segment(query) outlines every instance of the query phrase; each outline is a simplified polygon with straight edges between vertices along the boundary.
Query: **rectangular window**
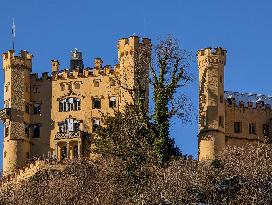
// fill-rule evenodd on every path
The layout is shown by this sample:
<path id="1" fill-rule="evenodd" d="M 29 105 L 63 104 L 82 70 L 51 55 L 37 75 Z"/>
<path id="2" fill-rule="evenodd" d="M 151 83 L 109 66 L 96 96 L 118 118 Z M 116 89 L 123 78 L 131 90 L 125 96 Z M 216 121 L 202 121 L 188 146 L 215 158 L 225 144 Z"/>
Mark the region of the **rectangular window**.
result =
<path id="1" fill-rule="evenodd" d="M 75 111 L 77 111 L 81 109 L 81 108 L 80 105 L 81 107 L 81 103 L 80 99 L 76 98 L 74 98 L 74 107 Z"/>
<path id="2" fill-rule="evenodd" d="M 270 135 L 269 134 L 269 125 L 267 124 L 263 124 L 263 134 L 266 136 Z"/>
<path id="3" fill-rule="evenodd" d="M 93 101 L 93 109 L 100 109 L 101 107 L 101 102 L 99 98 L 94 98 Z"/>
<path id="4" fill-rule="evenodd" d="M 74 122 L 73 126 L 75 127 L 73 127 L 74 131 L 79 131 L 80 129 L 80 123 L 76 121 L 77 122 Z"/>
<path id="5" fill-rule="evenodd" d="M 3 136 L 8 137 L 9 133 L 9 126 L 7 125 L 5 125 L 5 130 L 4 128 L 5 135 Z"/>
<path id="6" fill-rule="evenodd" d="M 256 134 L 256 123 L 249 123 L 249 134 Z"/>
<path id="7" fill-rule="evenodd" d="M 61 100 L 59 103 L 59 112 L 63 112 L 64 110 L 64 105 L 63 107 L 64 104 Z"/>
<path id="8" fill-rule="evenodd" d="M 40 114 L 41 112 L 41 105 L 36 103 L 35 105 L 34 103 L 33 110 L 33 114 Z"/>
<path id="9" fill-rule="evenodd" d="M 75 83 L 75 89 L 80 89 L 80 83 Z"/>
<path id="10" fill-rule="evenodd" d="M 29 84 L 25 83 L 25 92 L 28 92 L 28 85 Z"/>
<path id="11" fill-rule="evenodd" d="M 26 123 L 25 125 L 25 135 L 28 139 L 29 137 L 29 127 Z"/>
<path id="12" fill-rule="evenodd" d="M 220 76 L 220 83 L 223 83 L 223 78 L 224 77 Z"/>
<path id="13" fill-rule="evenodd" d="M 34 124 L 33 127 L 33 138 L 39 138 L 40 136 L 40 124 Z"/>
<path id="14" fill-rule="evenodd" d="M 63 133 L 66 132 L 67 128 L 66 123 L 65 122 L 61 122 L 57 125 L 59 125 L 59 132 Z"/>
<path id="15" fill-rule="evenodd" d="M 223 128 L 224 128 L 224 117 L 223 116 L 219 116 L 219 126 Z"/>
<path id="16" fill-rule="evenodd" d="M 26 152 L 26 158 L 29 159 L 29 152 Z"/>
<path id="17" fill-rule="evenodd" d="M 110 86 L 115 86 L 116 84 L 115 80 L 113 79 L 111 79 L 110 82 Z"/>
<path id="18" fill-rule="evenodd" d="M 65 89 L 65 84 L 63 83 L 60 84 L 61 91 L 64 91 Z"/>
<path id="19" fill-rule="evenodd" d="M 59 112 L 66 112 L 73 111 L 77 111 L 81 109 L 81 100 L 78 98 L 67 98 L 65 99 L 64 99 L 60 101 L 59 102 Z"/>
<path id="20" fill-rule="evenodd" d="M 237 133 L 241 133 L 242 131 L 241 122 L 234 122 L 234 132 Z"/>
<path id="21" fill-rule="evenodd" d="M 94 81 L 94 87 L 99 87 L 99 81 L 95 80 L 97 81 Z"/>
<path id="22" fill-rule="evenodd" d="M 100 123 L 100 120 L 98 119 L 93 119 L 93 127 L 92 128 L 93 132 L 96 132 L 98 127 L 99 127 Z"/>
<path id="23" fill-rule="evenodd" d="M 29 113 L 29 105 L 27 104 L 25 104 L 25 113 Z"/>
<path id="24" fill-rule="evenodd" d="M 109 107 L 111 108 L 115 108 L 116 106 L 116 97 L 112 96 L 114 97 L 110 97 L 109 102 Z"/>

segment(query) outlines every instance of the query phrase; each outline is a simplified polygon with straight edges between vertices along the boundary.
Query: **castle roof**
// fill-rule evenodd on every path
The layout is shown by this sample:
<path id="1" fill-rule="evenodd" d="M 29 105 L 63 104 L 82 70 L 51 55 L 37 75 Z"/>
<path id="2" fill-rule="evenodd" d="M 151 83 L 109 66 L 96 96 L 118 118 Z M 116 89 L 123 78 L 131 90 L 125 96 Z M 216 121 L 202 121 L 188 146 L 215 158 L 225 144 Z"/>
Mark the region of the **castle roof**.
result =
<path id="1" fill-rule="evenodd" d="M 257 102 L 264 102 L 262 103 L 272 105 L 272 96 L 270 96 L 262 94 L 244 93 L 237 92 L 225 91 L 224 93 L 224 97 L 226 100 L 231 99 L 235 99 L 236 103 L 244 102 L 244 103 L 248 102 L 252 102 L 255 106 Z"/>

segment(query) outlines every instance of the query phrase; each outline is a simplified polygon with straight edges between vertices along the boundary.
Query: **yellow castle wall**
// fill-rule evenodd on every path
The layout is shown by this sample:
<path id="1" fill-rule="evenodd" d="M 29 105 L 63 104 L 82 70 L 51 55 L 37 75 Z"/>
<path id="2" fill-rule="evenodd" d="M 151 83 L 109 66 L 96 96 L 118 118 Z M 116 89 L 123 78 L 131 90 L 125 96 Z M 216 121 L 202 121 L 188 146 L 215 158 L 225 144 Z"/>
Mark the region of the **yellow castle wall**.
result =
<path id="1" fill-rule="evenodd" d="M 247 142 L 259 140 L 257 141 L 263 141 L 269 139 L 272 133 L 270 131 L 268 136 L 264 135 L 263 128 L 264 123 L 270 127 L 271 127 L 272 112 L 270 108 L 265 108 L 264 106 L 258 105 L 255 107 L 249 103 L 247 105 L 241 106 L 234 105 L 230 106 L 226 105 L 226 131 L 225 133 L 227 137 L 226 142 L 227 145 L 246 145 Z M 234 122 L 241 122 L 241 133 L 235 133 L 234 126 Z M 249 123 L 256 123 L 256 134 L 249 133 Z"/>
<path id="2" fill-rule="evenodd" d="M 199 160 L 207 160 L 215 159 L 217 155 L 225 149 L 225 146 L 244 146 L 249 144 L 258 142 L 271 141 L 272 137 L 272 123 L 271 119 L 272 115 L 271 108 L 258 102 L 255 106 L 250 102 L 241 102 L 240 105 L 236 105 L 235 99 L 231 106 L 226 98 L 224 100 L 224 66 L 226 62 L 226 50 L 219 48 L 214 49 L 208 48 L 198 51 L 197 56 L 198 60 L 199 76 L 199 141 L 198 149 L 199 155 L 198 154 Z M 235 133 L 234 126 L 234 122 L 241 122 L 241 133 Z M 249 133 L 249 123 L 256 123 L 256 133 Z M 269 134 L 264 134 L 263 129 L 263 125 L 267 125 L 269 128 Z M 220 115 L 223 119 L 223 123 L 219 124 Z"/>
<path id="3" fill-rule="evenodd" d="M 48 73 L 43 73 L 41 78 L 38 78 L 37 74 L 31 74 L 32 70 L 32 55 L 26 51 L 22 51 L 20 56 L 14 56 L 14 50 L 3 54 L 3 66 L 5 73 L 5 81 L 4 86 L 10 87 L 4 94 L 5 107 L 11 108 L 11 115 L 7 118 L 2 118 L 5 124 L 9 125 L 9 132 L 8 136 L 4 138 L 4 156 L 3 167 L 5 175 L 10 174 L 16 170 L 22 168 L 26 163 L 29 157 L 37 157 L 45 155 L 56 155 L 60 160 L 61 148 L 68 145 L 67 150 L 71 159 L 74 154 L 73 146 L 78 145 L 81 154 L 91 157 L 90 148 L 93 136 L 93 119 L 101 119 L 101 112 L 113 115 L 114 111 L 109 105 L 109 99 L 115 95 L 117 102 L 116 110 L 123 110 L 127 104 L 133 103 L 133 97 L 127 92 L 127 88 L 135 88 L 137 76 L 145 85 L 145 99 L 148 99 L 148 92 L 147 77 L 151 54 L 151 43 L 149 39 L 142 39 L 142 41 L 136 36 L 131 36 L 133 37 L 120 39 L 118 43 L 118 64 L 113 67 L 107 66 L 103 67 L 101 59 L 97 58 L 94 63 L 94 67 L 92 71 L 88 68 L 84 68 L 82 72 L 76 69 L 69 71 L 67 70 L 59 71 L 60 66 L 57 60 L 52 60 L 52 75 L 48 76 Z M 77 138 L 55 139 L 56 134 L 59 132 L 59 123 L 68 118 L 73 118 L 80 121 L 80 129 L 83 133 L 84 137 Z M 59 101 L 65 98 L 73 98 L 73 97 L 81 99 L 80 110 L 76 111 L 62 112 L 59 111 Z M 40 138 L 33 138 L 33 125 L 40 124 Z M 96 97 L 101 99 L 101 109 L 93 109 L 92 99 Z M 41 113 L 37 114 L 32 113 L 35 103 L 41 104 Z M 29 137 L 25 133 L 25 127 L 29 126 Z M 25 105 L 29 106 L 29 113 L 26 113 Z M 96 82 L 100 83 L 98 87 L 95 86 Z M 79 84 L 78 88 L 74 85 Z M 115 84 L 111 83 L 115 80 Z M 142 69 L 143 71 L 137 72 Z"/>

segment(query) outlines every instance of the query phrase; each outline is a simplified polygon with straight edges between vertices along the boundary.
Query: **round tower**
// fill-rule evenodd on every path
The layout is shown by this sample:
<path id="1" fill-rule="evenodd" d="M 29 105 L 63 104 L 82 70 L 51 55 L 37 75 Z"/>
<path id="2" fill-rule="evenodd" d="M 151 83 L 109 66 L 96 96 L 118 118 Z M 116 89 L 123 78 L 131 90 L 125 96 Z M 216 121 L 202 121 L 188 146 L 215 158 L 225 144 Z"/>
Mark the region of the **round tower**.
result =
<path id="1" fill-rule="evenodd" d="M 14 51 L 10 50 L 2 55 L 3 59 L 3 67 L 5 79 L 4 82 L 4 108 L 1 112 L 1 119 L 4 123 L 4 137 L 3 160 L 3 174 L 6 175 L 10 174 L 19 168 L 25 165 L 27 161 L 30 156 L 30 141 L 29 137 L 30 117 L 29 113 L 30 99 L 30 74 L 32 67 L 32 55 L 25 51 L 21 51 L 20 56 L 14 56 Z"/>
<path id="2" fill-rule="evenodd" d="M 224 67 L 226 63 L 226 50 L 219 48 L 211 49 L 213 48 L 207 48 L 199 51 L 197 53 L 199 76 L 199 137 L 198 154 L 199 160 L 211 160 L 215 158 L 218 153 L 224 150 L 225 144 L 225 113 L 224 90 Z"/>

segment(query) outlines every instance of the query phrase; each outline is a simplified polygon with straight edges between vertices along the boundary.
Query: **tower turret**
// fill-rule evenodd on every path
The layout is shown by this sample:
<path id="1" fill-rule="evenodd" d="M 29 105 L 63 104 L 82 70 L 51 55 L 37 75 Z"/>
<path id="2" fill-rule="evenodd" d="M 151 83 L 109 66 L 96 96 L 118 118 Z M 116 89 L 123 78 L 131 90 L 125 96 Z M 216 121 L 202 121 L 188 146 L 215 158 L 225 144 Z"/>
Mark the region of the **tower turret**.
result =
<path id="1" fill-rule="evenodd" d="M 199 75 L 199 160 L 210 159 L 214 159 L 218 153 L 224 149 L 225 145 L 225 113 L 224 90 L 224 67 L 226 63 L 226 51 L 222 48 L 217 48 L 213 49 L 207 48 L 197 52 Z"/>
<path id="2" fill-rule="evenodd" d="M 4 108 L 1 112 L 1 119 L 4 123 L 4 129 L 3 170 L 4 175 L 10 174 L 18 168 L 22 167 L 30 156 L 30 141 L 29 137 L 30 121 L 29 109 L 30 101 L 30 73 L 32 69 L 32 55 L 25 51 L 21 51 L 20 56 L 15 56 L 13 49 L 2 55 L 3 59 L 3 68 L 5 77 L 4 104 Z"/>
<path id="3" fill-rule="evenodd" d="M 136 36 L 132 36 L 128 38 L 123 38 L 119 40 L 118 45 L 118 55 L 119 67 L 118 71 L 120 79 L 121 87 L 126 88 L 121 90 L 121 97 L 124 99 L 119 101 L 122 108 L 127 104 L 136 102 L 140 99 L 144 99 L 147 107 L 148 97 L 148 80 L 149 66 L 151 58 L 151 48 L 152 50 L 151 40 L 146 38 L 138 39 L 140 38 Z M 134 93 L 133 98 L 129 90 L 133 89 L 135 90 L 139 89 L 139 85 L 146 91 L 142 96 L 136 96 L 140 94 Z"/>
<path id="4" fill-rule="evenodd" d="M 82 52 L 80 52 L 76 49 L 75 49 L 71 52 L 70 67 L 70 71 L 77 69 L 79 69 L 80 72 L 82 72 L 84 67 L 82 55 Z"/>

